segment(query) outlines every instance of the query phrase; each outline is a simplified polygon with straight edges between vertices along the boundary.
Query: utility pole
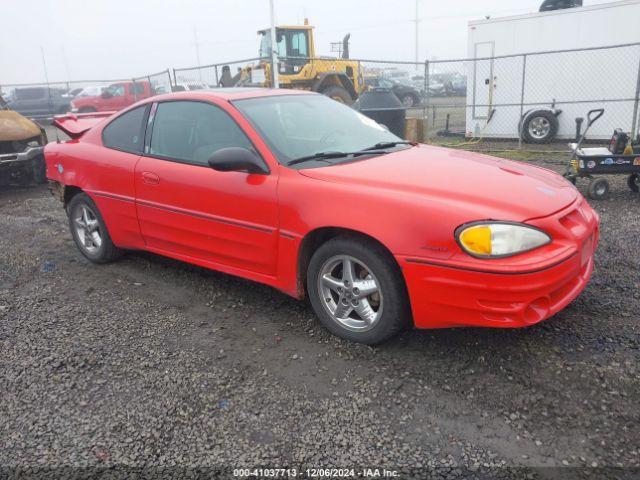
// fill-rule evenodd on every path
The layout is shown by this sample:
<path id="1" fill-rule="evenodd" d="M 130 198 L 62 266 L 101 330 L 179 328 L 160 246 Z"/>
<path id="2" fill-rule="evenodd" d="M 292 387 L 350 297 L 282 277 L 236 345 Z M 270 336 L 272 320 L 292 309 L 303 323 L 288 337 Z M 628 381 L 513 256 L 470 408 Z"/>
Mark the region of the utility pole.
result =
<path id="1" fill-rule="evenodd" d="M 65 48 L 63 44 L 61 47 L 63 60 L 67 78 L 67 83 L 69 83 L 71 78 L 69 66 Z"/>
<path id="2" fill-rule="evenodd" d="M 197 32 L 197 28 L 195 26 L 193 29 L 195 45 L 197 61 L 199 79 L 202 80 L 202 75 L 200 67 L 201 66 L 199 45 L 200 45 L 198 38 Z"/>
<path id="3" fill-rule="evenodd" d="M 415 0 L 415 20 L 414 18 L 415 26 L 415 67 L 418 71 L 420 62 L 419 55 L 419 21 L 420 23 L 419 14 L 419 0 Z"/>
<path id="4" fill-rule="evenodd" d="M 278 73 L 277 39 L 275 21 L 274 0 L 269 0 L 270 10 L 270 20 L 271 26 L 270 26 L 271 52 L 271 60 L 273 81 L 272 84 L 273 88 L 279 88 Z"/>

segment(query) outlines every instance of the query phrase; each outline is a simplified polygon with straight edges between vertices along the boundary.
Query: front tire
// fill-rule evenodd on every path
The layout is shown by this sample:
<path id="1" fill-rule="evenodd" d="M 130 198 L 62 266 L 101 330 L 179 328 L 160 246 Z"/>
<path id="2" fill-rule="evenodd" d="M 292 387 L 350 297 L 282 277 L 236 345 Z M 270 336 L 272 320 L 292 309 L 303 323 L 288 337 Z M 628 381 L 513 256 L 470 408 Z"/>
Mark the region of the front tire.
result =
<path id="1" fill-rule="evenodd" d="M 79 193 L 72 198 L 67 207 L 71 232 L 76 245 L 82 254 L 93 263 L 101 264 L 110 262 L 116 259 L 122 255 L 122 251 L 113 244 L 103 218 L 94 202 L 89 196 L 84 193 Z"/>
<path id="2" fill-rule="evenodd" d="M 636 193 L 640 192 L 640 174 L 635 173 L 628 176 L 627 180 L 627 184 L 630 190 Z"/>
<path id="3" fill-rule="evenodd" d="M 411 314 L 408 296 L 401 272 L 393 257 L 382 247 L 374 242 L 354 237 L 337 237 L 321 245 L 312 256 L 307 272 L 307 291 L 315 313 L 326 328 L 335 335 L 356 342 L 371 345 L 380 343 L 392 337 L 411 323 Z"/>

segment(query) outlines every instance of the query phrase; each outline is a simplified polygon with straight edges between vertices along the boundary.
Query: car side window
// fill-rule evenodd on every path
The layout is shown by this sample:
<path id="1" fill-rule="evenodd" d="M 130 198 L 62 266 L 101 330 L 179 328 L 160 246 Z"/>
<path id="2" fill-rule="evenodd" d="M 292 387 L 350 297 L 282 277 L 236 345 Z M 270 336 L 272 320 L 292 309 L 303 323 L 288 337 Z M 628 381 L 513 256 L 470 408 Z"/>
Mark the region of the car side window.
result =
<path id="1" fill-rule="evenodd" d="M 108 87 L 106 90 L 109 93 L 111 97 L 115 97 L 124 96 L 125 92 L 125 88 L 123 84 L 116 84 Z"/>
<path id="2" fill-rule="evenodd" d="M 245 134 L 230 116 L 220 108 L 209 103 L 193 101 L 171 101 L 158 104 L 154 117 L 150 146 L 150 155 L 192 164 L 206 166 L 208 160 L 214 152 L 220 149 L 230 147 L 241 147 L 253 149 L 252 144 Z"/>
<path id="3" fill-rule="evenodd" d="M 46 96 L 46 90 L 39 88 L 26 88 L 22 89 L 16 89 L 16 97 L 21 100 L 34 100 L 42 98 Z"/>
<path id="4" fill-rule="evenodd" d="M 102 135 L 103 143 L 105 147 L 136 154 L 141 154 L 143 149 L 144 139 L 144 135 L 143 122 L 145 115 L 146 106 L 141 106 L 125 113 L 119 116 L 108 124 L 103 130 Z"/>
<path id="5" fill-rule="evenodd" d="M 144 84 L 137 83 L 133 83 L 131 91 L 132 89 L 133 94 L 143 94 L 144 92 Z"/>

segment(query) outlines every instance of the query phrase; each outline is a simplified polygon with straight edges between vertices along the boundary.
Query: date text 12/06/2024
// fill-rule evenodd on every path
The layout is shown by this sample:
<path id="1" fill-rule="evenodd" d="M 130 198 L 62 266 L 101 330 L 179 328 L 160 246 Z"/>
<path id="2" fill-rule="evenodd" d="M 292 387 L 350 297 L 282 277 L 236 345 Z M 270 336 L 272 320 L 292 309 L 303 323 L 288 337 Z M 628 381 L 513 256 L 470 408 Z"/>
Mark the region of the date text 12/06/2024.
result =
<path id="1" fill-rule="evenodd" d="M 383 468 L 365 468 L 361 469 L 345 468 L 312 468 L 301 470 L 293 468 L 249 468 L 243 469 L 233 469 L 233 476 L 241 478 L 346 478 L 397 478 L 399 473 L 395 470 L 391 470 Z"/>

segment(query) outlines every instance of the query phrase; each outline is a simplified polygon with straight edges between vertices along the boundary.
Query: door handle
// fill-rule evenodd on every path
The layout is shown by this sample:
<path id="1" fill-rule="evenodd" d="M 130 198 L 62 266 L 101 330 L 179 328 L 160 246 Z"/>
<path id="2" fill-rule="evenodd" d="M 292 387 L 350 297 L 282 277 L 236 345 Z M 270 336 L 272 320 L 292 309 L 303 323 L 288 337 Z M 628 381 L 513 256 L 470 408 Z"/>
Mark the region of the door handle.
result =
<path id="1" fill-rule="evenodd" d="M 160 177 L 156 174 L 152 172 L 142 172 L 141 177 L 142 175 L 142 181 L 147 184 L 153 185 L 157 185 L 160 181 Z"/>

